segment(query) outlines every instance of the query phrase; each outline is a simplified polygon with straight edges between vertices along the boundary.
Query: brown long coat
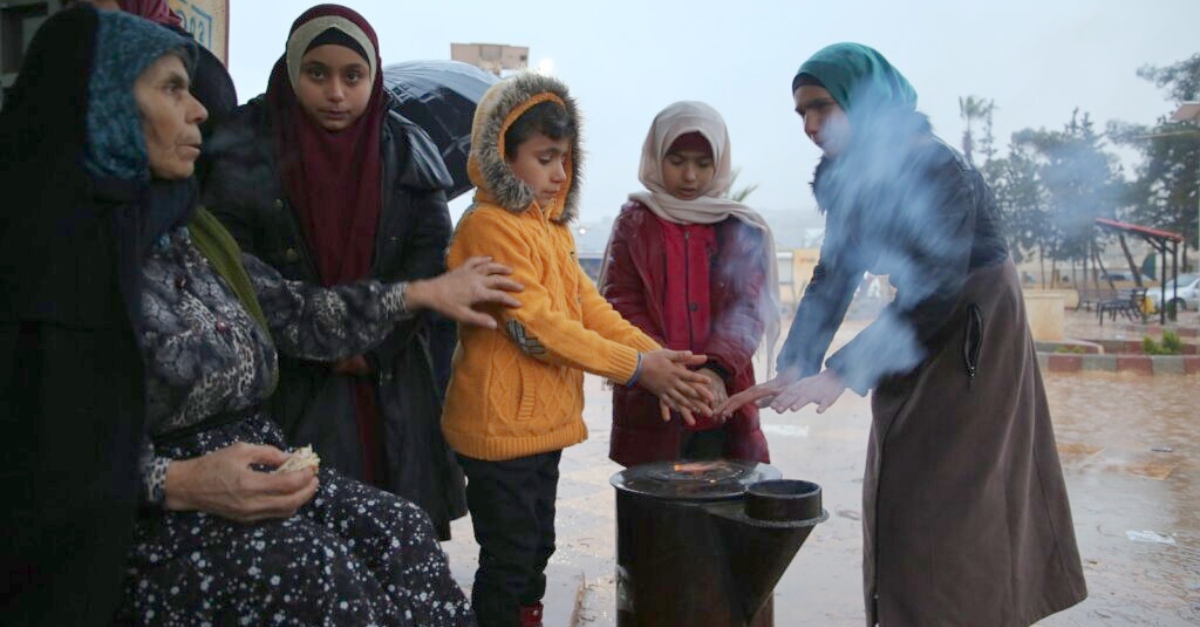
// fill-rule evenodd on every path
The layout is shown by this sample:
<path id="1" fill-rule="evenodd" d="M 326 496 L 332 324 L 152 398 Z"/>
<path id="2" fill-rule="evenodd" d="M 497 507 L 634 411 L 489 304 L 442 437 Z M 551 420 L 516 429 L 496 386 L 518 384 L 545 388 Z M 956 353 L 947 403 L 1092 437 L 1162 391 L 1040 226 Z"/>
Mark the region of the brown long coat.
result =
<path id="1" fill-rule="evenodd" d="M 876 387 L 864 485 L 864 577 L 868 625 L 1005 627 L 1025 626 L 1085 599 L 1086 590 L 1063 477 L 1056 449 L 1048 407 L 1014 266 L 1009 262 L 972 271 L 957 309 L 936 343 L 940 350 L 907 376 L 887 378 Z M 977 375 L 969 378 L 963 361 L 972 304 L 978 308 L 981 336 Z"/>
<path id="2" fill-rule="evenodd" d="M 925 117 L 907 110 L 889 111 L 840 156 L 822 158 L 812 185 L 819 204 L 828 211 L 820 261 L 796 315 L 779 360 L 779 371 L 798 367 L 802 375 L 816 374 L 834 333 L 847 311 L 863 272 L 888 275 L 898 292 L 879 318 L 823 363 L 860 394 L 874 387 L 873 418 L 864 483 L 864 584 L 868 626 L 917 626 L 1024 627 L 1087 596 L 1046 399 L 1027 322 L 1019 282 L 1005 242 L 1000 209 L 978 170 L 932 134 Z"/>

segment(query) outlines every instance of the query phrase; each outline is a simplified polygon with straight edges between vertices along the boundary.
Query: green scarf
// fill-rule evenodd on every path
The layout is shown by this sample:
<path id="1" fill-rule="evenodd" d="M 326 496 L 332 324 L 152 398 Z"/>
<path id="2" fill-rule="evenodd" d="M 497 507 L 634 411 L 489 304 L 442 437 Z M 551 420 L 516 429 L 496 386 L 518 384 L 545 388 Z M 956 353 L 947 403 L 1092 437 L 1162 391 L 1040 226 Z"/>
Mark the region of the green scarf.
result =
<path id="1" fill-rule="evenodd" d="M 867 46 L 854 43 L 837 43 L 821 49 L 801 65 L 793 82 L 793 92 L 802 73 L 818 79 L 842 109 L 852 118 L 867 116 L 880 110 L 916 110 L 917 93 L 904 76 L 879 52 Z"/>
<path id="2" fill-rule="evenodd" d="M 232 290 L 252 318 L 269 334 L 269 327 L 256 295 L 254 287 L 241 261 L 241 250 L 236 241 L 215 216 L 202 207 L 199 207 L 188 227 L 193 244 L 205 257 Z"/>

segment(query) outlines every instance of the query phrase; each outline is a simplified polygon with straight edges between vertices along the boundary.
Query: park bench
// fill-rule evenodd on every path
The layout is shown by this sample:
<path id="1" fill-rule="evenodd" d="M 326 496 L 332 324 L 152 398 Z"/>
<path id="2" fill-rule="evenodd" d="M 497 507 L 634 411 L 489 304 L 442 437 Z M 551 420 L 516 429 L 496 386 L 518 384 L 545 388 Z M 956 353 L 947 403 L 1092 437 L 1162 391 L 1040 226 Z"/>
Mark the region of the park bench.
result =
<path id="1" fill-rule="evenodd" d="M 1087 285 L 1080 285 L 1075 288 L 1079 296 L 1075 310 L 1082 308 L 1091 312 L 1093 305 L 1097 305 L 1101 302 L 1113 300 L 1117 298 L 1117 293 L 1115 289 L 1106 286 L 1101 288 L 1092 287 Z"/>
<path id="2" fill-rule="evenodd" d="M 1133 321 L 1145 322 L 1145 315 L 1143 304 L 1146 294 L 1146 288 L 1124 288 L 1116 291 L 1110 290 L 1110 297 L 1096 300 L 1096 308 L 1100 324 L 1103 324 L 1104 315 L 1108 313 L 1111 321 L 1115 321 L 1118 314 L 1123 315 Z"/>

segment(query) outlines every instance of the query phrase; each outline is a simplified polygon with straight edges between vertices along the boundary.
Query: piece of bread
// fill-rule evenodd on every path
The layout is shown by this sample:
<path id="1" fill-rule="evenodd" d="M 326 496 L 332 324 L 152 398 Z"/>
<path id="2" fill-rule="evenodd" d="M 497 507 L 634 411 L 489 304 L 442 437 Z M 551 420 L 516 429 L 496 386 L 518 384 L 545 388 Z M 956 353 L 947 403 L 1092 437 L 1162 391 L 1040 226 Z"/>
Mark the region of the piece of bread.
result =
<path id="1" fill-rule="evenodd" d="M 313 450 L 311 446 L 305 446 L 295 450 L 289 458 L 284 463 L 274 470 L 271 474 L 291 472 L 306 469 L 317 469 L 320 464 L 320 458 Z"/>

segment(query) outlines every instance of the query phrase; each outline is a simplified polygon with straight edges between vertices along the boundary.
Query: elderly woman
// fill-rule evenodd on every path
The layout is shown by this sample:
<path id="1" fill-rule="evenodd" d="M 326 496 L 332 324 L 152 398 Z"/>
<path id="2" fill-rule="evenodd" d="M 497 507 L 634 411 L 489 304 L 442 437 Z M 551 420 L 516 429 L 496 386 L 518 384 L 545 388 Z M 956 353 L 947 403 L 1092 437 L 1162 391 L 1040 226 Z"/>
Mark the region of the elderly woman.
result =
<path id="1" fill-rule="evenodd" d="M 835 44 L 819 51 L 801 66 L 792 83 L 795 107 L 806 133 L 823 152 L 812 188 L 828 222 L 820 259 L 778 361 L 779 377 L 728 400 L 723 411 L 757 399 L 781 412 L 815 404 L 822 413 L 849 387 L 861 395 L 873 388 L 873 416 L 864 483 L 864 578 L 868 625 L 959 625 L 1008 627 L 1028 624 L 1082 601 L 1086 591 L 1047 403 L 1024 310 L 1020 284 L 1001 232 L 1000 217 L 991 193 L 978 172 L 932 133 L 927 117 L 916 112 L 916 93 L 906 79 L 876 50 L 857 44 Z M 887 275 L 897 290 L 894 302 L 849 344 L 821 363 L 865 271 Z"/>
<path id="2" fill-rule="evenodd" d="M 419 284 L 384 284 L 374 280 L 323 289 L 285 281 L 267 265 L 241 252 L 215 218 L 197 207 L 193 172 L 205 110 L 188 91 L 194 44 L 159 26 L 127 14 L 81 6 L 55 15 L 40 30 L 0 122 L 0 188 L 18 191 L 0 218 L 0 393 L 5 441 L 0 477 L 8 503 L 1 519 L 6 623 L 105 624 L 119 599 L 118 623 L 165 624 L 473 625 L 470 607 L 450 576 L 428 517 L 414 505 L 324 469 L 271 473 L 290 458 L 280 431 L 261 408 L 277 380 L 277 351 L 325 359 L 358 354 L 419 308 L 435 305 L 446 315 L 460 315 L 476 302 L 513 303 L 504 289 L 518 288 L 485 261 Z"/>

